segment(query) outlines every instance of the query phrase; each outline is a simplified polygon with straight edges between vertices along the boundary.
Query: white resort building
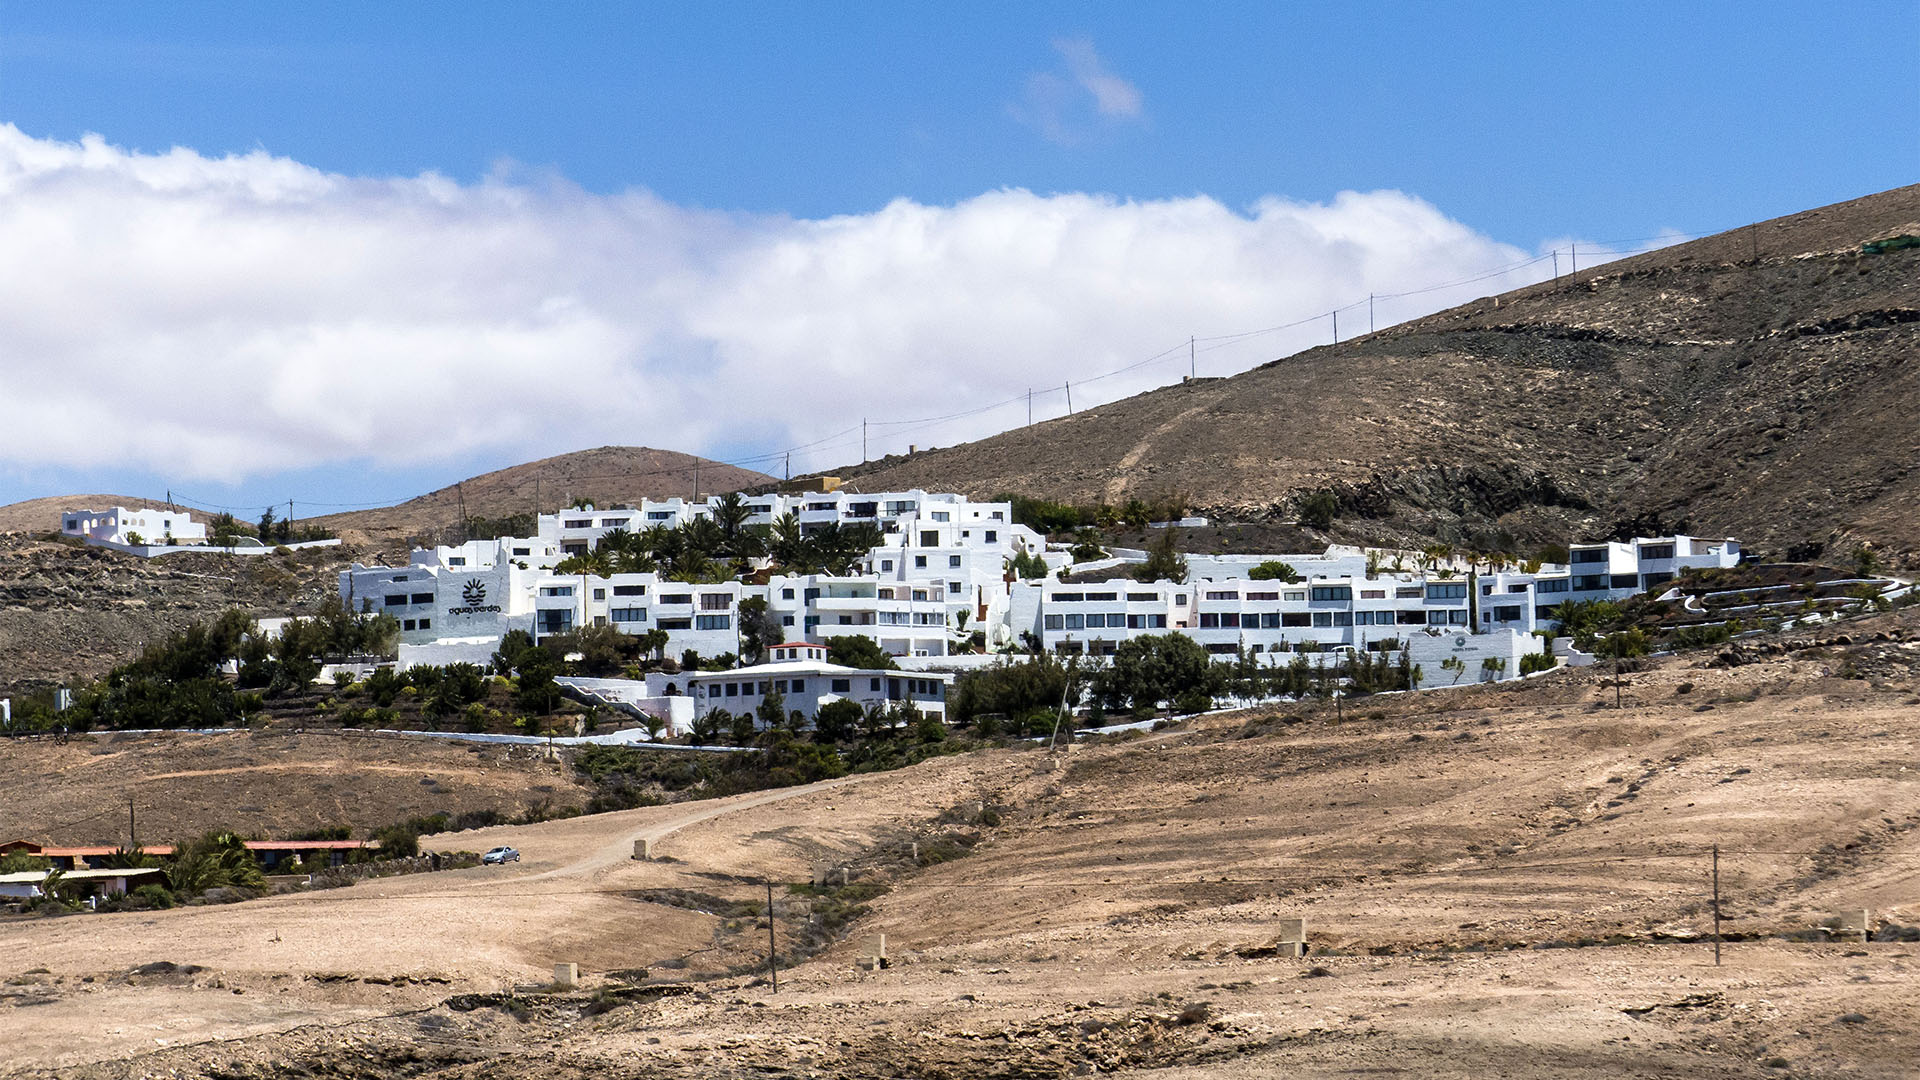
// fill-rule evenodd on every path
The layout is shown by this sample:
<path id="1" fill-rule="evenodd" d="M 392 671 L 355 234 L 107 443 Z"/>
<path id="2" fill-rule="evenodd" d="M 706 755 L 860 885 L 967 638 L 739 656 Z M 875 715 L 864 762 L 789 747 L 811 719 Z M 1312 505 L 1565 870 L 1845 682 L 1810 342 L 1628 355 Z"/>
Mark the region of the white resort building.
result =
<path id="1" fill-rule="evenodd" d="M 764 559 L 747 579 L 685 584 L 654 573 L 560 574 L 555 568 L 615 532 L 682 525 L 713 514 L 720 501 L 661 500 L 604 511 L 590 507 L 538 517 L 537 535 L 418 550 L 406 567 L 354 566 L 340 575 L 340 594 L 353 610 L 385 612 L 400 622 L 403 663 L 485 662 L 508 630 L 524 630 L 538 640 L 594 625 L 630 633 L 665 632 L 669 657 L 691 650 L 705 658 L 742 653 L 742 603 L 758 599 L 792 641 L 778 659 L 755 668 L 691 673 L 682 682 L 699 709 L 751 710 L 769 685 L 809 716 L 826 699 L 909 700 L 924 711 L 945 693 L 941 677 L 827 671 L 823 642 L 840 635 L 867 637 L 888 655 L 920 659 L 913 666 L 955 668 L 1023 648 L 1063 655 L 1103 656 L 1131 638 L 1179 631 L 1221 656 L 1248 654 L 1282 664 L 1301 652 L 1407 650 L 1414 662 L 1432 665 L 1445 658 L 1499 660 L 1494 677 L 1518 677 L 1520 656 L 1543 650 L 1539 635 L 1557 629 L 1553 609 L 1569 600 L 1615 600 L 1662 587 L 1685 569 L 1734 566 L 1742 555 L 1737 541 L 1680 536 L 1570 545 L 1568 564 L 1486 571 L 1462 561 L 1414 557 L 1336 545 L 1313 555 L 1190 555 L 1187 582 L 1138 582 L 1128 573 L 1145 553 L 1128 553 L 1065 580 L 1053 575 L 1071 561 L 1065 549 L 1011 520 L 1011 504 L 919 491 L 864 494 L 842 492 L 747 496 L 748 524 L 766 525 L 790 513 L 804 530 L 870 523 L 881 537 L 848 574 L 777 574 Z M 1049 577 L 1022 580 L 1010 565 L 1022 555 L 1045 561 Z M 1260 564 L 1285 561 L 1297 582 L 1267 576 Z"/>

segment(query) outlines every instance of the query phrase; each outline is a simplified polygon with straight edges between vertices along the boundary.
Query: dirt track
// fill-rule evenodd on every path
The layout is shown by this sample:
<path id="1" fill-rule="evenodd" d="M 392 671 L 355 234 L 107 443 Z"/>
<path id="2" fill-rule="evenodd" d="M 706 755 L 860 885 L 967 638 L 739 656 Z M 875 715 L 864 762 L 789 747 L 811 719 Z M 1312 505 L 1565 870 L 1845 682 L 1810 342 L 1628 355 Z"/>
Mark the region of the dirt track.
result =
<path id="1" fill-rule="evenodd" d="M 0 924 L 0 944 L 16 977 L 0 1007 L 10 1069 L 59 1068 L 62 1075 L 268 1075 L 322 1062 L 337 1075 L 648 1076 L 1053 1076 L 1084 1070 L 1175 1077 L 1341 1075 L 1382 1069 L 1424 1076 L 1783 1075 L 1831 1074 L 1899 1077 L 1920 1057 L 1914 966 L 1920 944 L 1795 941 L 1835 910 L 1867 906 L 1892 925 L 1920 925 L 1920 771 L 1911 680 L 1836 678 L 1842 657 L 1820 651 L 1722 671 L 1677 664 L 1632 676 L 1620 710 L 1594 674 L 1559 674 L 1515 688 L 1458 690 L 1365 704 L 1342 725 L 1310 708 L 1240 735 L 1244 717 L 1216 717 L 1189 734 L 1079 748 L 1051 768 L 1040 750 L 994 751 L 816 788 L 456 835 L 462 849 L 510 842 L 527 854 L 524 864 L 365 882 L 347 889 L 228 906 Z M 849 863 L 945 820 L 977 817 L 976 802 L 1000 809 L 974 855 L 918 870 L 876 870 L 893 885 L 843 942 L 783 975 L 778 997 L 752 979 L 766 927 L 725 908 L 764 897 L 758 878 L 804 882 L 815 862 Z M 590 991 L 640 977 L 676 992 L 587 1017 L 578 996 L 449 1010 L 448 997 L 543 981 L 558 960 L 579 962 Z M 1711 966 L 1707 848 L 1721 844 L 1727 964 Z M 1303 961 L 1272 956 L 1276 919 L 1305 916 L 1316 954 Z M 876 931 L 888 934 L 893 968 L 859 973 L 851 961 Z M 127 976 L 155 959 L 205 967 L 192 975 Z M 637 863 L 626 856 L 643 834 L 671 861 Z M 666 903 L 673 888 L 711 901 Z"/>

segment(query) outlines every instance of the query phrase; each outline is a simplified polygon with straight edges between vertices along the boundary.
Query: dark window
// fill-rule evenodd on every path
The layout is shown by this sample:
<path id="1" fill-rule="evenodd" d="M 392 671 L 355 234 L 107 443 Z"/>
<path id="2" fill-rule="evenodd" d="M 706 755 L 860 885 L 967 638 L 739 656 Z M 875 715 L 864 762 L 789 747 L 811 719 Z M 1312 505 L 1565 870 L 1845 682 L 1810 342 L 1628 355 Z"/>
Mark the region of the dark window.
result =
<path id="1" fill-rule="evenodd" d="M 663 594 L 659 597 L 659 601 L 664 604 L 681 605 L 690 605 L 693 601 L 692 594 Z"/>
<path id="2" fill-rule="evenodd" d="M 731 615 L 701 615 L 696 618 L 695 629 L 702 630 L 725 630 L 731 628 Z"/>
<path id="3" fill-rule="evenodd" d="M 1607 575 L 1585 575 L 1572 577 L 1572 588 L 1577 591 L 1595 591 L 1607 589 Z"/>
<path id="4" fill-rule="evenodd" d="M 692 619 L 683 617 L 681 618 L 662 618 L 656 622 L 657 628 L 664 631 L 687 630 L 692 628 Z"/>
<path id="5" fill-rule="evenodd" d="M 1510 584 L 1507 591 L 1510 593 L 1523 593 L 1527 592 L 1529 588 L 1528 584 L 1523 582 Z"/>
<path id="6" fill-rule="evenodd" d="M 1666 560 L 1674 558 L 1675 548 L 1673 544 L 1646 545 L 1640 549 L 1640 558 L 1647 560 Z"/>
<path id="7" fill-rule="evenodd" d="M 632 622 L 644 622 L 647 618 L 646 608 L 630 607 L 610 609 L 609 614 L 611 621 L 615 623 Z"/>
<path id="8" fill-rule="evenodd" d="M 390 607 L 399 606 L 406 606 L 408 603 L 408 598 L 406 594 L 387 594 L 384 599 L 384 606 Z"/>
<path id="9" fill-rule="evenodd" d="M 1617 574 L 1611 576 L 1611 588 L 1616 589 L 1632 589 L 1637 587 L 1638 583 L 1637 575 L 1631 574 Z"/>
<path id="10" fill-rule="evenodd" d="M 1661 572 L 1659 573 L 1650 573 L 1643 575 L 1643 588 L 1650 589 L 1673 580 L 1674 574 Z"/>
<path id="11" fill-rule="evenodd" d="M 420 619 L 418 622 L 418 629 L 423 630 L 428 630 L 432 628 L 432 624 L 431 619 Z"/>
<path id="12" fill-rule="evenodd" d="M 644 596 L 647 588 L 643 585 L 616 585 L 613 589 L 613 596 Z"/>
<path id="13" fill-rule="evenodd" d="M 1220 627 L 1220 615 L 1216 613 L 1202 613 L 1198 616 L 1199 620 L 1199 628 L 1205 629 L 1216 628 Z"/>
<path id="14" fill-rule="evenodd" d="M 1063 628 L 1063 616 L 1059 615 L 1046 615 L 1044 618 L 1044 629 L 1049 630 L 1059 630 Z"/>
<path id="15" fill-rule="evenodd" d="M 838 693 L 851 693 L 851 680 L 842 678 L 831 680 L 831 692 Z"/>
<path id="16" fill-rule="evenodd" d="M 1565 578 L 1551 578 L 1549 579 L 1541 579 L 1535 582 L 1535 592 L 1540 593 L 1555 593 L 1569 591 L 1569 580 Z"/>
<path id="17" fill-rule="evenodd" d="M 416 620 L 408 619 L 402 621 L 402 627 L 403 631 L 412 631 L 416 629 Z"/>
<path id="18" fill-rule="evenodd" d="M 1230 612 L 1221 614 L 1221 626 L 1224 628 L 1238 628 L 1240 625 L 1240 614 Z"/>
<path id="19" fill-rule="evenodd" d="M 1312 614 L 1312 625 L 1316 627 L 1332 627 L 1332 612 L 1316 612 Z"/>
<path id="20" fill-rule="evenodd" d="M 1349 626 L 1353 625 L 1352 612 L 1332 612 L 1332 621 L 1334 626 Z"/>
<path id="21" fill-rule="evenodd" d="M 1571 552 L 1570 561 L 1574 564 L 1599 563 L 1607 561 L 1608 550 L 1604 548 L 1592 548 L 1590 549 L 1576 549 Z"/>
<path id="22" fill-rule="evenodd" d="M 1401 625 L 1420 625 L 1426 621 L 1423 612 L 1415 610 L 1402 610 L 1397 613 L 1395 621 Z"/>
<path id="23" fill-rule="evenodd" d="M 1310 588 L 1310 601 L 1348 601 L 1352 599 L 1352 590 L 1350 586 L 1319 586 Z"/>
<path id="24" fill-rule="evenodd" d="M 1428 600 L 1464 599 L 1468 594 L 1468 586 L 1463 583 L 1445 583 L 1443 584 L 1429 584 L 1426 588 L 1426 595 Z"/>
<path id="25" fill-rule="evenodd" d="M 1284 612 L 1282 616 L 1282 627 L 1303 627 L 1311 625 L 1311 618 L 1308 612 Z"/>
<path id="26" fill-rule="evenodd" d="M 1498 621 L 1505 622 L 1517 621 L 1522 618 L 1523 606 L 1500 606 L 1495 608 L 1493 614 Z"/>

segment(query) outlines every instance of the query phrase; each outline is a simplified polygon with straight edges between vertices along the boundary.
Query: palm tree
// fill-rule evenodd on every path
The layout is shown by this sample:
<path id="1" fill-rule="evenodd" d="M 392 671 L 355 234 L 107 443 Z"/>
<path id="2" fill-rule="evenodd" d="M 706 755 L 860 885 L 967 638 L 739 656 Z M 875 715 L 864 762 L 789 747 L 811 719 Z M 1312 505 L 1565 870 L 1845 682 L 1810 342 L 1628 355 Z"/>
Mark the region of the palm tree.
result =
<path id="1" fill-rule="evenodd" d="M 746 524 L 753 511 L 738 491 L 727 493 L 714 502 L 712 509 L 712 518 L 720 528 L 724 536 L 730 540 L 738 535 Z"/>

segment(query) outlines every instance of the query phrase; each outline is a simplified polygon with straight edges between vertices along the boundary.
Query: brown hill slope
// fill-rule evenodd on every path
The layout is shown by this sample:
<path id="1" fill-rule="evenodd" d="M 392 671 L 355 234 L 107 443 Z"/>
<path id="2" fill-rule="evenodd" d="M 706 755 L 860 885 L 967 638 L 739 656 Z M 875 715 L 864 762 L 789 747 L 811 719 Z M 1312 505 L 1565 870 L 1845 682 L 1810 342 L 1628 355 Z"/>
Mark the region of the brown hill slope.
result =
<path id="1" fill-rule="evenodd" d="M 549 514 L 578 498 L 594 499 L 601 505 L 692 494 L 697 483 L 700 494 L 720 493 L 773 482 L 767 475 L 686 454 L 643 447 L 608 446 L 560 455 L 480 475 L 390 507 L 332 515 L 314 520 L 347 536 L 351 530 L 378 544 L 432 534 L 450 535 L 458 530 L 462 505 L 469 516 L 501 517 L 536 509 Z"/>
<path id="2" fill-rule="evenodd" d="M 132 496 L 99 494 L 76 494 L 32 499 L 0 506 L 0 533 L 15 532 L 58 532 L 59 518 L 63 512 L 76 509 L 101 509 L 115 506 L 138 507 L 152 505 L 154 501 Z"/>
<path id="3" fill-rule="evenodd" d="M 1861 241 L 1920 228 L 1920 186 L 1909 186 L 1656 251 L 1280 360 L 1234 377 L 1177 385 L 969 444 L 835 471 L 868 490 L 920 487 L 1021 493 L 1085 503 L 1174 495 L 1228 518 L 1290 517 L 1305 494 L 1331 489 L 1342 503 L 1337 532 L 1356 538 L 1405 542 L 1434 538 L 1489 547 L 1627 530 L 1683 527 L 1704 534 L 1732 534 L 1769 549 L 1821 544 L 1848 553 L 1865 540 L 1912 559 L 1918 542 L 1910 526 L 1920 515 L 1920 372 L 1920 249 L 1864 256 Z"/>

